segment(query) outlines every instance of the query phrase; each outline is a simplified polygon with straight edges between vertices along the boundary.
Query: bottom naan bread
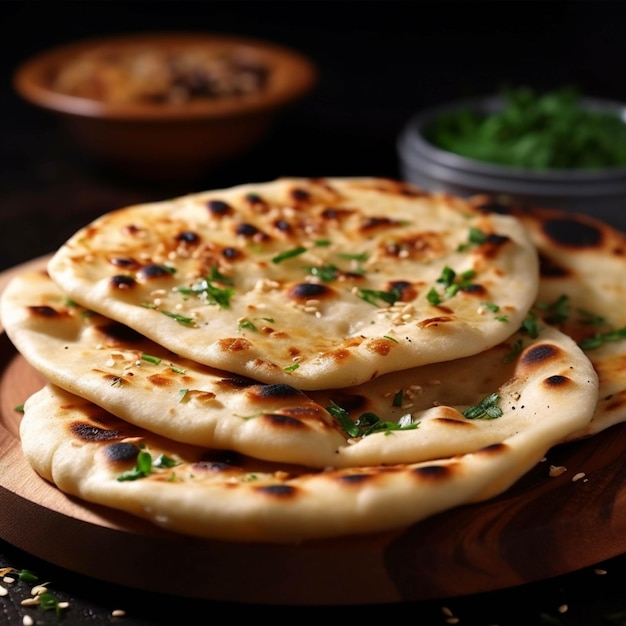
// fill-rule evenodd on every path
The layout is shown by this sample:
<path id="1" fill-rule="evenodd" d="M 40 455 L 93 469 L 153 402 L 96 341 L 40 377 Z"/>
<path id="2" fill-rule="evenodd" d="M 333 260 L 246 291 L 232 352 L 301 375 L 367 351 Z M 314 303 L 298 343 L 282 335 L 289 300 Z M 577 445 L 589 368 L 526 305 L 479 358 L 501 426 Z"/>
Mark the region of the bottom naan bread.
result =
<path id="1" fill-rule="evenodd" d="M 364 467 L 323 471 L 266 462 L 229 451 L 218 451 L 175 442 L 117 419 L 102 408 L 49 384 L 26 400 L 20 433 L 24 454 L 35 470 L 62 490 L 83 500 L 122 510 L 148 520 L 161 527 L 192 536 L 224 540 L 266 542 L 293 542 L 398 529 L 463 504 L 482 501 L 500 494 L 540 461 L 550 448 L 587 423 L 596 404 L 595 387 L 571 386 L 572 393 L 564 395 L 559 410 L 538 414 L 513 436 L 472 453 L 413 464 Z M 546 385 L 567 388 L 570 382 L 566 374 L 545 380 Z M 593 380 L 594 371 L 589 367 L 589 380 Z"/>
<path id="2" fill-rule="evenodd" d="M 504 204 L 486 196 L 476 196 L 472 203 L 482 211 L 512 214 L 523 223 L 539 253 L 540 263 L 540 287 L 534 310 L 537 315 L 551 325 L 556 326 L 580 344 L 596 369 L 599 379 L 599 399 L 593 419 L 581 430 L 573 434 L 569 439 L 579 439 L 596 434 L 612 426 L 626 421 L 626 235 L 608 224 L 589 216 L 560 210 Z"/>

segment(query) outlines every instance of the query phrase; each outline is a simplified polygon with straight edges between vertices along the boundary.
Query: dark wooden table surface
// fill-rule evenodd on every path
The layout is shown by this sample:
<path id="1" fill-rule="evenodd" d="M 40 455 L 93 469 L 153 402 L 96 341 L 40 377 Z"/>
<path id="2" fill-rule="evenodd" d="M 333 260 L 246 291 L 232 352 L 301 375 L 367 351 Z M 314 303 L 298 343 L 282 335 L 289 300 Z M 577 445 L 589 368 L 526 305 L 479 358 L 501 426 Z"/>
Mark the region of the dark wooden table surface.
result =
<path id="1" fill-rule="evenodd" d="M 416 109 L 457 97 L 497 91 L 502 84 L 530 84 L 540 89 L 574 83 L 592 95 L 626 101 L 626 85 L 622 69 L 626 61 L 626 5 L 619 2 L 299 2 L 4 2 L 0 3 L 1 66 L 0 167 L 0 271 L 54 250 L 74 231 L 100 214 L 132 203 L 157 200 L 195 191 L 292 175 L 302 176 L 399 175 L 395 141 L 405 122 Z M 11 90 L 10 75 L 18 62 L 48 46 L 91 35 L 146 30 L 188 30 L 192 29 L 252 35 L 291 45 L 310 55 L 320 67 L 320 82 L 314 93 L 283 116 L 265 141 L 249 153 L 194 180 L 167 184 L 148 183 L 115 175 L 90 162 L 69 143 L 54 119 L 22 102 Z M 126 624 L 130 626 L 182 623 L 182 613 L 194 615 L 196 624 L 247 616 L 295 619 L 305 616 L 359 620 L 370 614 L 389 620 L 409 619 L 413 624 L 471 624 L 508 626 L 542 624 L 586 626 L 626 624 L 626 557 L 620 556 L 562 576 L 519 587 L 458 598 L 368 607 L 253 607 L 229 603 L 199 601 L 117 587 L 55 566 L 0 540 L 0 568 L 32 569 L 70 607 L 61 615 L 22 607 L 21 600 L 30 594 L 30 583 L 0 584 L 10 591 L 0 598 L 0 624 L 20 624 L 27 613 L 39 624 Z M 114 609 L 124 609 L 125 617 L 112 617 Z M 11 516 L 0 501 L 0 516 Z M 624 224 L 624 216 L 615 215 L 615 224 Z M 164 575 L 175 575 L 164 562 Z"/>

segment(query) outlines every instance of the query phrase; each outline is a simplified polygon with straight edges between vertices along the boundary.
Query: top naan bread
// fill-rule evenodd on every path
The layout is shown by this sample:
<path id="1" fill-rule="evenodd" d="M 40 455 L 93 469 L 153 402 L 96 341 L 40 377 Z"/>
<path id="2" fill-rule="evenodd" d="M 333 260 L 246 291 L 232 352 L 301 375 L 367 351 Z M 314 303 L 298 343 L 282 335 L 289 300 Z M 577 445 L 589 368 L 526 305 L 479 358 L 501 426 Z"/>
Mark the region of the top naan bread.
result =
<path id="1" fill-rule="evenodd" d="M 610 225 L 592 217 L 563 210 L 524 206 L 499 202 L 488 196 L 477 196 L 470 201 L 480 210 L 491 213 L 496 212 L 514 215 L 524 224 L 538 250 L 540 261 L 540 286 L 534 311 L 538 318 L 557 327 L 575 340 L 584 350 L 599 375 L 599 400 L 592 420 L 582 429 L 571 435 L 568 439 L 575 440 L 596 434 L 616 424 L 626 422 L 626 235 Z"/>
<path id="2" fill-rule="evenodd" d="M 75 234 L 55 254 L 47 267 L 52 278 L 75 302 L 127 325 L 182 357 L 269 383 L 285 383 L 304 390 L 344 387 L 364 382 L 384 373 L 475 354 L 500 343 L 518 329 L 536 297 L 539 278 L 537 252 L 517 218 L 482 213 L 461 198 L 423 192 L 399 182 L 373 178 L 286 179 L 194 194 L 166 201 L 129 207 L 104 215 Z"/>

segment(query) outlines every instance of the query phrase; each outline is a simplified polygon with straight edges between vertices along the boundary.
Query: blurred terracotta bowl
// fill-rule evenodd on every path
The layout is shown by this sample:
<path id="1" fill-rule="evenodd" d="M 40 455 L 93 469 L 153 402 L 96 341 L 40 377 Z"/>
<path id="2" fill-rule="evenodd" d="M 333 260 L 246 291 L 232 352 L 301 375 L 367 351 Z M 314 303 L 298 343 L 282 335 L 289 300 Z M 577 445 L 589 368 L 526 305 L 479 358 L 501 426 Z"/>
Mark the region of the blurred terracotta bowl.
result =
<path id="1" fill-rule="evenodd" d="M 312 61 L 297 51 L 268 42 L 236 36 L 208 33 L 146 33 L 77 41 L 39 54 L 20 65 L 14 75 L 14 88 L 26 101 L 60 116 L 76 144 L 93 158 L 135 176 L 154 179 L 190 178 L 202 174 L 217 164 L 242 154 L 264 138 L 280 112 L 313 90 L 317 77 L 316 68 Z"/>

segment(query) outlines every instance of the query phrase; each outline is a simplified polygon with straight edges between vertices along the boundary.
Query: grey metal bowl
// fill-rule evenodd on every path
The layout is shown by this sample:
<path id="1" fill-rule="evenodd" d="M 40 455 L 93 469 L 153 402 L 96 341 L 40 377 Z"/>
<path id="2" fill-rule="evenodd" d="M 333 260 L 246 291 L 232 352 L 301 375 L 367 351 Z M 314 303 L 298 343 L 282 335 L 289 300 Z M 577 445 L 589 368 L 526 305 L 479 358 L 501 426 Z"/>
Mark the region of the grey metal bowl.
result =
<path id="1" fill-rule="evenodd" d="M 502 109 L 505 103 L 500 96 L 487 96 L 480 98 L 461 100 L 422 111 L 411 118 L 400 133 L 397 143 L 401 175 L 404 179 L 425 189 L 442 191 L 464 196 L 482 193 L 505 196 L 507 200 L 548 207 L 555 207 L 588 214 L 614 223 L 618 226 L 626 227 L 626 166 L 598 170 L 564 169 L 544 171 L 496 165 L 467 158 L 436 147 L 425 138 L 425 131 L 442 114 L 462 109 L 488 114 Z M 594 110 L 614 112 L 626 122 L 626 105 L 613 101 L 589 98 L 583 98 L 580 103 Z"/>

